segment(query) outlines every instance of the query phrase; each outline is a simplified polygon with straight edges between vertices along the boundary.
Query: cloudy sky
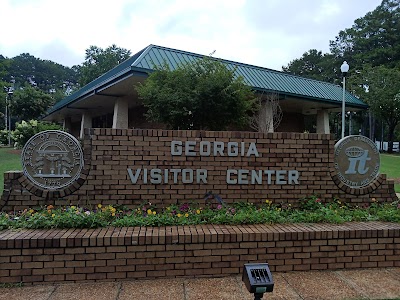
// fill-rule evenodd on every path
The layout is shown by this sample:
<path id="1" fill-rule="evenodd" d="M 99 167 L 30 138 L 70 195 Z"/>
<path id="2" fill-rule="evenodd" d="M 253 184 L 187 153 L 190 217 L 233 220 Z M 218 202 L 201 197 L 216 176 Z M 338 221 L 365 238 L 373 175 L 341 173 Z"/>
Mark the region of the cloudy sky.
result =
<path id="1" fill-rule="evenodd" d="M 207 55 L 216 50 L 213 56 L 279 70 L 292 60 L 300 57 L 304 52 L 314 48 L 325 52 L 329 52 L 329 40 L 333 40 L 340 30 L 351 27 L 356 19 L 373 10 L 380 4 L 381 0 L 163 0 L 67 0 L 0 0 L 0 54 L 10 58 L 23 53 L 28 53 L 42 59 L 48 59 L 67 66 L 81 64 L 84 60 L 85 49 L 92 45 L 104 48 L 112 44 L 128 49 L 135 53 L 150 44 L 169 47 Z"/>

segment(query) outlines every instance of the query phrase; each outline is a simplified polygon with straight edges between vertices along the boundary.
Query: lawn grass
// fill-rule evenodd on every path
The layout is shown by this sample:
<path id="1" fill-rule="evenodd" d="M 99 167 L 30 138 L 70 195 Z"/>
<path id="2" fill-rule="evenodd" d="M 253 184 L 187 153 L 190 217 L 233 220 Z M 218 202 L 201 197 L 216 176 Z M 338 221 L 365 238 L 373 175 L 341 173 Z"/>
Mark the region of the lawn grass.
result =
<path id="1" fill-rule="evenodd" d="M 0 147 L 0 196 L 3 192 L 4 186 L 4 173 L 8 171 L 15 170 L 22 170 L 20 154 L 13 149 L 12 148 L 4 147 Z"/>
<path id="2" fill-rule="evenodd" d="M 381 164 L 380 173 L 385 174 L 387 174 L 388 179 L 396 179 L 398 180 L 396 184 L 395 185 L 395 191 L 400 194 L 400 155 L 388 154 L 381 154 L 380 156 L 381 160 Z"/>

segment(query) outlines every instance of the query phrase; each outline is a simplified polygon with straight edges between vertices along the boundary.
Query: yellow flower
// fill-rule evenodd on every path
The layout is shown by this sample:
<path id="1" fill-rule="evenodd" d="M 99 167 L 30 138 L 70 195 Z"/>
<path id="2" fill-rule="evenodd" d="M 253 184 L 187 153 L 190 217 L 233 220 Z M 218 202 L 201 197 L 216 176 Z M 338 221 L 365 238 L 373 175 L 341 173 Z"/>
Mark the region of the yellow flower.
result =
<path id="1" fill-rule="evenodd" d="M 155 215 L 156 215 L 156 211 L 153 211 L 152 214 Z"/>
<path id="2" fill-rule="evenodd" d="M 113 211 L 112 216 L 115 216 L 115 213 Z"/>
<path id="3" fill-rule="evenodd" d="M 75 206 L 71 206 L 71 209 L 75 209 L 76 207 Z"/>
<path id="4" fill-rule="evenodd" d="M 148 209 L 147 212 L 149 215 L 153 213 L 152 212 L 151 209 Z"/>
<path id="5" fill-rule="evenodd" d="M 54 212 L 52 215 L 53 219 L 55 216 Z"/>
<path id="6" fill-rule="evenodd" d="M 190 215 L 187 213 L 186 212 L 185 217 L 188 217 Z"/>
<path id="7" fill-rule="evenodd" d="M 197 211 L 196 209 L 196 213 L 199 214 L 202 212 L 198 209 Z"/>
<path id="8" fill-rule="evenodd" d="M 30 209 L 29 212 L 31 214 L 35 211 L 32 209 Z"/>
<path id="9" fill-rule="evenodd" d="M 102 204 L 98 204 L 97 206 L 98 208 L 102 208 Z"/>
<path id="10" fill-rule="evenodd" d="M 167 210 L 170 211 L 172 209 L 169 207 L 167 207 Z"/>
<path id="11" fill-rule="evenodd" d="M 179 213 L 176 215 L 180 218 L 182 215 Z"/>

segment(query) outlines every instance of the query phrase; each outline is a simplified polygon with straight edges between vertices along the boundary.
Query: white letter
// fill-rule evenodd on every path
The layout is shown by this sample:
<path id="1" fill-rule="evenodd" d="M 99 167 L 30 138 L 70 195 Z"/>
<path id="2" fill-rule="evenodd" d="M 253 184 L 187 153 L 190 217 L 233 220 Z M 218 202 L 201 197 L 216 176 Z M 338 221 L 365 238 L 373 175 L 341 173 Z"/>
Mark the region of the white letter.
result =
<path id="1" fill-rule="evenodd" d="M 231 174 L 237 174 L 237 170 L 229 169 L 228 168 L 227 173 L 226 180 L 227 184 L 237 184 L 237 179 L 231 179 Z"/>
<path id="2" fill-rule="evenodd" d="M 268 175 L 267 176 L 267 183 L 270 184 L 271 184 L 271 175 L 275 173 L 275 171 L 273 170 L 264 170 L 264 174 Z"/>
<path id="3" fill-rule="evenodd" d="M 162 178 L 161 173 L 163 172 L 159 169 L 151 169 L 150 174 L 151 180 L 149 181 L 153 184 L 160 184 L 162 182 Z"/>
<path id="4" fill-rule="evenodd" d="M 262 172 L 261 170 L 257 171 L 256 170 L 252 170 L 251 175 L 251 184 L 262 184 Z"/>
<path id="5" fill-rule="evenodd" d="M 191 169 L 183 169 L 182 172 L 182 183 L 193 183 L 193 170 Z M 189 179 L 188 177 L 189 174 Z"/>
<path id="6" fill-rule="evenodd" d="M 248 184 L 247 175 L 248 177 L 249 170 L 245 170 L 241 169 L 238 172 L 238 183 L 241 184 Z"/>
<path id="7" fill-rule="evenodd" d="M 234 142 L 228 142 L 228 156 L 238 156 L 238 143 Z"/>
<path id="8" fill-rule="evenodd" d="M 201 180 L 203 183 L 207 183 L 207 170 L 205 169 L 197 169 L 196 172 L 196 183 L 200 183 Z"/>
<path id="9" fill-rule="evenodd" d="M 171 144 L 171 155 L 175 156 L 180 155 L 182 155 L 182 142 L 180 141 L 172 141 Z"/>
<path id="10" fill-rule="evenodd" d="M 181 171 L 181 169 L 170 169 L 170 172 L 173 173 L 173 183 L 178 183 L 178 175 Z"/>
<path id="11" fill-rule="evenodd" d="M 290 184 L 299 184 L 298 180 L 299 176 L 299 172 L 296 170 L 290 170 L 288 176 L 289 185 Z"/>
<path id="12" fill-rule="evenodd" d="M 200 156 L 210 156 L 210 153 L 211 145 L 209 141 L 203 141 L 201 142 L 200 143 Z M 206 150 L 203 149 L 206 148 Z"/>
<path id="13" fill-rule="evenodd" d="M 224 156 L 223 149 L 224 151 L 224 143 L 222 142 L 213 142 L 214 146 L 214 156 L 217 156 L 217 153 L 221 154 L 220 155 L 220 156 Z"/>
<path id="14" fill-rule="evenodd" d="M 185 143 L 185 155 L 188 156 L 195 156 L 196 154 L 197 153 L 191 151 L 194 151 L 194 146 L 195 148 L 196 142 L 194 141 L 188 141 L 186 142 Z"/>
<path id="15" fill-rule="evenodd" d="M 131 169 L 129 167 L 127 170 L 132 183 L 135 184 L 136 184 L 136 183 L 141 172 L 141 169 L 136 169 L 135 175 L 133 175 L 133 173 Z"/>
<path id="16" fill-rule="evenodd" d="M 259 155 L 258 151 L 254 142 L 252 142 L 252 144 L 251 142 L 246 156 L 249 157 L 251 155 L 256 155 L 254 156 L 259 157 Z"/>
<path id="17" fill-rule="evenodd" d="M 286 170 L 277 170 L 276 173 L 276 184 L 287 184 L 287 181 L 283 180 L 285 179 L 284 175 L 285 176 L 287 172 Z"/>

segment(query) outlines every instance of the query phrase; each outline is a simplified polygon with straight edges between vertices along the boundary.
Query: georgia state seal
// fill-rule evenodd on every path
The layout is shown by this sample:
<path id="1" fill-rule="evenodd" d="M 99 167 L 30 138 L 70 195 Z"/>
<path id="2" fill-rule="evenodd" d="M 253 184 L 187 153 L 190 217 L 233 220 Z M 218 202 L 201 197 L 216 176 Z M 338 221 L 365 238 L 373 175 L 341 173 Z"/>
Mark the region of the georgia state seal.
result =
<path id="1" fill-rule="evenodd" d="M 66 188 L 73 184 L 80 176 L 84 164 L 83 153 L 79 141 L 74 137 L 66 132 L 54 130 L 47 130 L 39 133 L 30 138 L 23 148 L 21 157 L 24 175 L 38 188 L 42 190 L 53 191 Z"/>

